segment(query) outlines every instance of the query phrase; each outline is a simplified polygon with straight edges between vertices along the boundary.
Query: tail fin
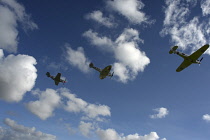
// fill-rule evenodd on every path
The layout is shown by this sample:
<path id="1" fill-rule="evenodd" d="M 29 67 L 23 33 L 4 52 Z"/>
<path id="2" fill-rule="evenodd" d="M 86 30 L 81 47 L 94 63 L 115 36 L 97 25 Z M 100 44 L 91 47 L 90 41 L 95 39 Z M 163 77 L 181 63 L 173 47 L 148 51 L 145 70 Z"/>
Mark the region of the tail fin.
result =
<path id="1" fill-rule="evenodd" d="M 90 68 L 93 68 L 94 66 L 93 62 L 92 64 L 91 62 L 89 65 Z"/>
<path id="2" fill-rule="evenodd" d="M 171 54 L 175 51 L 177 50 L 178 46 L 173 46 L 169 52 L 169 54 Z"/>
<path id="3" fill-rule="evenodd" d="M 46 73 L 47 77 L 50 77 L 50 73 L 48 72 Z"/>

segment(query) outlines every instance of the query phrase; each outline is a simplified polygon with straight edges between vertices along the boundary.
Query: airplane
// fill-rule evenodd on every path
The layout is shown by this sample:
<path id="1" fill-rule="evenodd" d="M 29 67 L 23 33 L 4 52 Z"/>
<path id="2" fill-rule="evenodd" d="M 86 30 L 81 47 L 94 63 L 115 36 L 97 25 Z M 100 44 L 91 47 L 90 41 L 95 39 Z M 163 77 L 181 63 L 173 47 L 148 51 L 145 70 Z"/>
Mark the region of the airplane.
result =
<path id="1" fill-rule="evenodd" d="M 57 84 L 58 86 L 59 82 L 60 82 L 64 84 L 65 82 L 66 84 L 66 80 L 64 80 L 60 79 L 61 75 L 61 73 L 58 73 L 55 78 L 53 75 L 52 77 L 48 71 L 46 74 L 48 78 L 49 77 L 54 80 L 56 86 Z"/>
<path id="2" fill-rule="evenodd" d="M 191 65 L 193 63 L 197 64 L 201 64 L 202 59 L 203 61 L 203 56 L 199 61 L 198 58 L 209 48 L 209 44 L 207 44 L 203 46 L 199 49 L 190 55 L 187 55 L 183 53 L 176 51 L 178 47 L 179 46 L 176 46 L 172 47 L 170 51 L 169 50 L 169 54 L 172 54 L 173 53 L 178 55 L 182 57 L 184 60 L 181 64 L 176 70 L 176 72 L 179 72 Z"/>
<path id="3" fill-rule="evenodd" d="M 106 78 L 106 76 L 108 76 L 112 77 L 114 73 L 115 72 L 111 73 L 110 72 L 110 71 L 112 67 L 111 65 L 108 66 L 103 69 L 102 69 L 95 67 L 93 63 L 91 63 L 90 62 L 89 67 L 94 69 L 98 71 L 100 73 L 99 78 L 102 79 Z"/>

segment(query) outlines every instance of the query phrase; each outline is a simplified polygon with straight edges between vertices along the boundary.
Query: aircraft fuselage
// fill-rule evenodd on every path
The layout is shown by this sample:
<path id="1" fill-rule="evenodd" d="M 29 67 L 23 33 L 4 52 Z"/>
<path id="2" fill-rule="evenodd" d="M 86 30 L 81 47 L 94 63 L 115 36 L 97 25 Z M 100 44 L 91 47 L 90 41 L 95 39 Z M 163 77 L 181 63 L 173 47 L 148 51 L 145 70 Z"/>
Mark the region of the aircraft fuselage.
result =
<path id="1" fill-rule="evenodd" d="M 194 60 L 189 57 L 189 55 L 187 55 L 187 54 L 176 51 L 173 52 L 178 55 L 183 58 L 183 59 L 191 62 L 192 63 L 200 64 L 200 61 L 198 60 Z"/>
<path id="2" fill-rule="evenodd" d="M 112 67 L 110 64 L 109 66 L 105 67 L 100 73 L 99 78 L 100 76 L 100 80 L 101 79 L 107 78 L 105 77 L 109 75 L 107 74 L 109 74 Z"/>

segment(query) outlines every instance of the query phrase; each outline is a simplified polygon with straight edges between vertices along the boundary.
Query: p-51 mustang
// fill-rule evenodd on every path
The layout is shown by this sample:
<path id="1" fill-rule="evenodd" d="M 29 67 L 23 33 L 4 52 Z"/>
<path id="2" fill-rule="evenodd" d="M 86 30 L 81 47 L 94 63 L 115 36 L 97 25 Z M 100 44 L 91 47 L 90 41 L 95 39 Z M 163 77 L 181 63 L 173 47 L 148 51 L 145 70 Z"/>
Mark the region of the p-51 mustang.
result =
<path id="1" fill-rule="evenodd" d="M 170 51 L 169 50 L 169 54 L 172 54 L 173 53 L 178 55 L 182 57 L 184 60 L 181 64 L 176 70 L 178 72 L 179 72 L 186 68 L 193 63 L 197 64 L 201 64 L 202 59 L 203 61 L 203 56 L 199 61 L 198 59 L 209 47 L 209 45 L 207 44 L 203 46 L 199 49 L 190 55 L 189 56 L 183 53 L 177 52 L 179 51 L 176 51 L 178 47 L 179 46 L 176 46 L 172 47 Z"/>
<path id="2" fill-rule="evenodd" d="M 59 82 L 60 82 L 64 84 L 65 82 L 66 84 L 66 80 L 64 80 L 60 79 L 61 75 L 61 73 L 58 73 L 55 78 L 53 75 L 52 77 L 48 71 L 46 74 L 48 78 L 49 77 L 54 80 L 56 86 L 57 84 L 58 86 Z"/>
<path id="3" fill-rule="evenodd" d="M 112 77 L 114 73 L 115 72 L 111 73 L 110 72 L 110 71 L 112 67 L 111 65 L 108 66 L 103 69 L 102 69 L 95 67 L 93 63 L 91 63 L 90 62 L 89 67 L 92 68 L 96 70 L 101 74 L 99 75 L 100 79 L 102 79 L 106 78 L 106 76 L 108 76 Z"/>

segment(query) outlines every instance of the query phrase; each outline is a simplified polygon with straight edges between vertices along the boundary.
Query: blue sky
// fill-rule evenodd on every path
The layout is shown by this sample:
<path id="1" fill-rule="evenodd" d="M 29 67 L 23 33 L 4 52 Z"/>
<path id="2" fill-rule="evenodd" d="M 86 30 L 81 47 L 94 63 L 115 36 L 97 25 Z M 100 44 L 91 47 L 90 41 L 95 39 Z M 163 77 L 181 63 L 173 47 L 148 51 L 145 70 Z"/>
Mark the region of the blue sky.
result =
<path id="1" fill-rule="evenodd" d="M 0 0 L 0 73 L 0 140 L 64 140 L 68 139 L 85 140 L 170 140 L 198 139 L 207 140 L 210 136 L 210 119 L 209 72 L 210 68 L 209 61 L 210 50 L 206 51 L 201 66 L 194 64 L 177 74 L 176 69 L 184 59 L 176 55 L 172 55 L 168 53 L 171 47 L 175 45 L 179 46 L 178 50 L 190 54 L 205 44 L 209 44 L 210 34 L 210 2 L 206 0 L 161 0 L 157 1 L 145 0 L 91 0 L 87 1 L 63 0 L 58 1 L 54 0 L 46 1 Z M 114 73 L 113 78 L 99 79 L 99 73 L 88 66 L 91 61 L 100 69 L 112 64 Z M 63 78 L 67 78 L 68 83 L 55 86 L 53 81 L 44 74 L 48 71 L 53 75 L 61 72 Z"/>

